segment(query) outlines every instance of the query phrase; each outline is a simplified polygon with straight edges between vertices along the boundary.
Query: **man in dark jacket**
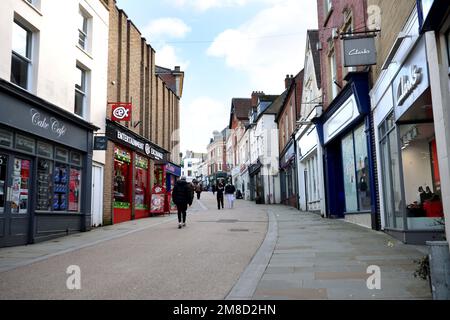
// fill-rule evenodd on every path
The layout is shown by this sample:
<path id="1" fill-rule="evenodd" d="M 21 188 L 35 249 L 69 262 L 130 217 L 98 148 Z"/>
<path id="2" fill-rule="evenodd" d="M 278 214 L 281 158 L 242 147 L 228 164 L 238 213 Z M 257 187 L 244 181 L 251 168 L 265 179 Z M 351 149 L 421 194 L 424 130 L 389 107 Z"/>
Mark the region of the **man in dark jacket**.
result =
<path id="1" fill-rule="evenodd" d="M 219 182 L 219 183 L 216 189 L 217 195 L 217 201 L 218 209 L 220 210 L 221 208 L 224 209 L 224 191 L 225 189 L 222 183 L 223 182 Z"/>
<path id="2" fill-rule="evenodd" d="M 186 218 L 188 205 L 191 206 L 193 199 L 191 189 L 187 182 L 185 177 L 182 177 L 176 184 L 172 192 L 172 198 L 177 207 L 178 213 L 178 219 L 179 223 L 178 228 L 180 229 L 186 226 Z"/>

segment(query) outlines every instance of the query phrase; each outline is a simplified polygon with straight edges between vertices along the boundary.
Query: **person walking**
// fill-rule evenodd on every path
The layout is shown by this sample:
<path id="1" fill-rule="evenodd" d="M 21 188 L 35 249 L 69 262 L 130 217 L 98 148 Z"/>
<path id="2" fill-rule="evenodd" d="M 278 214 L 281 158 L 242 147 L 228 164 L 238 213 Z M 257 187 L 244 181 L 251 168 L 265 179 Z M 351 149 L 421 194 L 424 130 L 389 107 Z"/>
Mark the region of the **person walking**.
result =
<path id="1" fill-rule="evenodd" d="M 225 194 L 227 199 L 228 207 L 229 209 L 233 209 L 234 205 L 236 188 L 234 186 L 230 181 L 225 188 Z"/>
<path id="2" fill-rule="evenodd" d="M 220 182 L 217 187 L 216 189 L 217 195 L 217 201 L 218 209 L 220 210 L 221 208 L 224 209 L 224 191 L 225 189 L 222 183 Z"/>
<path id="3" fill-rule="evenodd" d="M 202 191 L 202 185 L 199 183 L 198 183 L 195 190 L 197 194 L 197 199 L 200 200 L 200 198 Z"/>
<path id="4" fill-rule="evenodd" d="M 213 184 L 211 190 L 212 188 L 213 195 L 215 195 L 216 190 L 216 186 L 217 185 Z"/>
<path id="5" fill-rule="evenodd" d="M 193 199 L 191 190 L 190 185 L 186 182 L 186 177 L 182 177 L 176 184 L 172 192 L 172 198 L 177 207 L 178 215 L 178 223 L 179 221 L 178 228 L 180 229 L 186 226 L 186 220 L 188 205 L 191 206 Z"/>

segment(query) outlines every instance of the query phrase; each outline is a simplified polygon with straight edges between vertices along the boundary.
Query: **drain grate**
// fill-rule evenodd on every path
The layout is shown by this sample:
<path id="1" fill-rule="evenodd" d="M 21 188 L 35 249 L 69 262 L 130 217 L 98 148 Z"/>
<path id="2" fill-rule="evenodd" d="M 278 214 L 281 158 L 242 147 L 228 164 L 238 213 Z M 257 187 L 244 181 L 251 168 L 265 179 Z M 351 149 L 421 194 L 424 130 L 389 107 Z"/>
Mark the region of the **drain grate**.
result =
<path id="1" fill-rule="evenodd" d="M 230 232 L 249 232 L 249 229 L 229 229 Z"/>
<path id="2" fill-rule="evenodd" d="M 228 219 L 221 219 L 223 220 L 218 220 L 217 223 L 235 223 L 239 222 L 239 220 L 231 219 L 226 220 Z"/>

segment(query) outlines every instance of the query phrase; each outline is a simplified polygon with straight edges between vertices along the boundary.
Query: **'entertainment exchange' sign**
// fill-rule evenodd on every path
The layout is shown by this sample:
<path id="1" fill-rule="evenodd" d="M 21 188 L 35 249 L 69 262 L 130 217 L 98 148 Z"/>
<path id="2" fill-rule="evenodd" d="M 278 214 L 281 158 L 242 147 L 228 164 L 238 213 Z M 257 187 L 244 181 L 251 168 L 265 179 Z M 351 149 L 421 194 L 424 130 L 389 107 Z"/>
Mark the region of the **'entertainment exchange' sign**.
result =
<path id="1" fill-rule="evenodd" d="M 352 38 L 344 39 L 344 59 L 345 67 L 366 66 L 371 65 L 375 65 L 377 62 L 377 57 L 375 45 L 375 41 L 374 37 L 369 37 L 367 38 Z"/>
<path id="2" fill-rule="evenodd" d="M 108 138 L 118 142 L 123 143 L 128 146 L 135 150 L 139 151 L 144 154 L 153 159 L 158 160 L 164 160 L 164 154 L 153 147 L 150 143 L 136 137 L 134 137 L 130 134 L 122 131 L 118 128 L 108 123 L 107 126 L 107 134 Z"/>

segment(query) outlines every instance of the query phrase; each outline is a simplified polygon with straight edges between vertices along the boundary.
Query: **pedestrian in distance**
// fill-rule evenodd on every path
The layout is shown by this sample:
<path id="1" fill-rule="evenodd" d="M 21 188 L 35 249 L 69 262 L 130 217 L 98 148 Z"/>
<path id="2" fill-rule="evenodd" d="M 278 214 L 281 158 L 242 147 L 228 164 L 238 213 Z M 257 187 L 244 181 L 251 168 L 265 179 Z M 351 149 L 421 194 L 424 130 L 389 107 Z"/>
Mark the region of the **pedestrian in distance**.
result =
<path id="1" fill-rule="evenodd" d="M 234 205 L 236 188 L 234 186 L 230 181 L 225 188 L 225 195 L 227 199 L 228 208 L 231 209 L 233 209 Z"/>
<path id="2" fill-rule="evenodd" d="M 180 229 L 186 226 L 186 220 L 188 205 L 191 206 L 193 199 L 191 188 L 185 177 L 181 177 L 181 178 L 176 184 L 172 192 L 172 198 L 177 207 L 178 215 L 178 228 Z"/>
<path id="3" fill-rule="evenodd" d="M 201 184 L 199 182 L 196 187 L 196 190 L 195 190 L 197 194 L 197 199 L 200 200 L 200 197 L 203 190 L 201 189 L 203 189 Z"/>
<path id="4" fill-rule="evenodd" d="M 215 195 L 216 190 L 216 186 L 217 185 L 213 184 L 211 190 L 212 188 L 213 195 Z"/>
<path id="5" fill-rule="evenodd" d="M 224 209 L 224 193 L 225 189 L 222 183 L 220 182 L 217 187 L 216 189 L 217 195 L 217 201 L 218 209 L 220 210 L 221 208 Z"/>

